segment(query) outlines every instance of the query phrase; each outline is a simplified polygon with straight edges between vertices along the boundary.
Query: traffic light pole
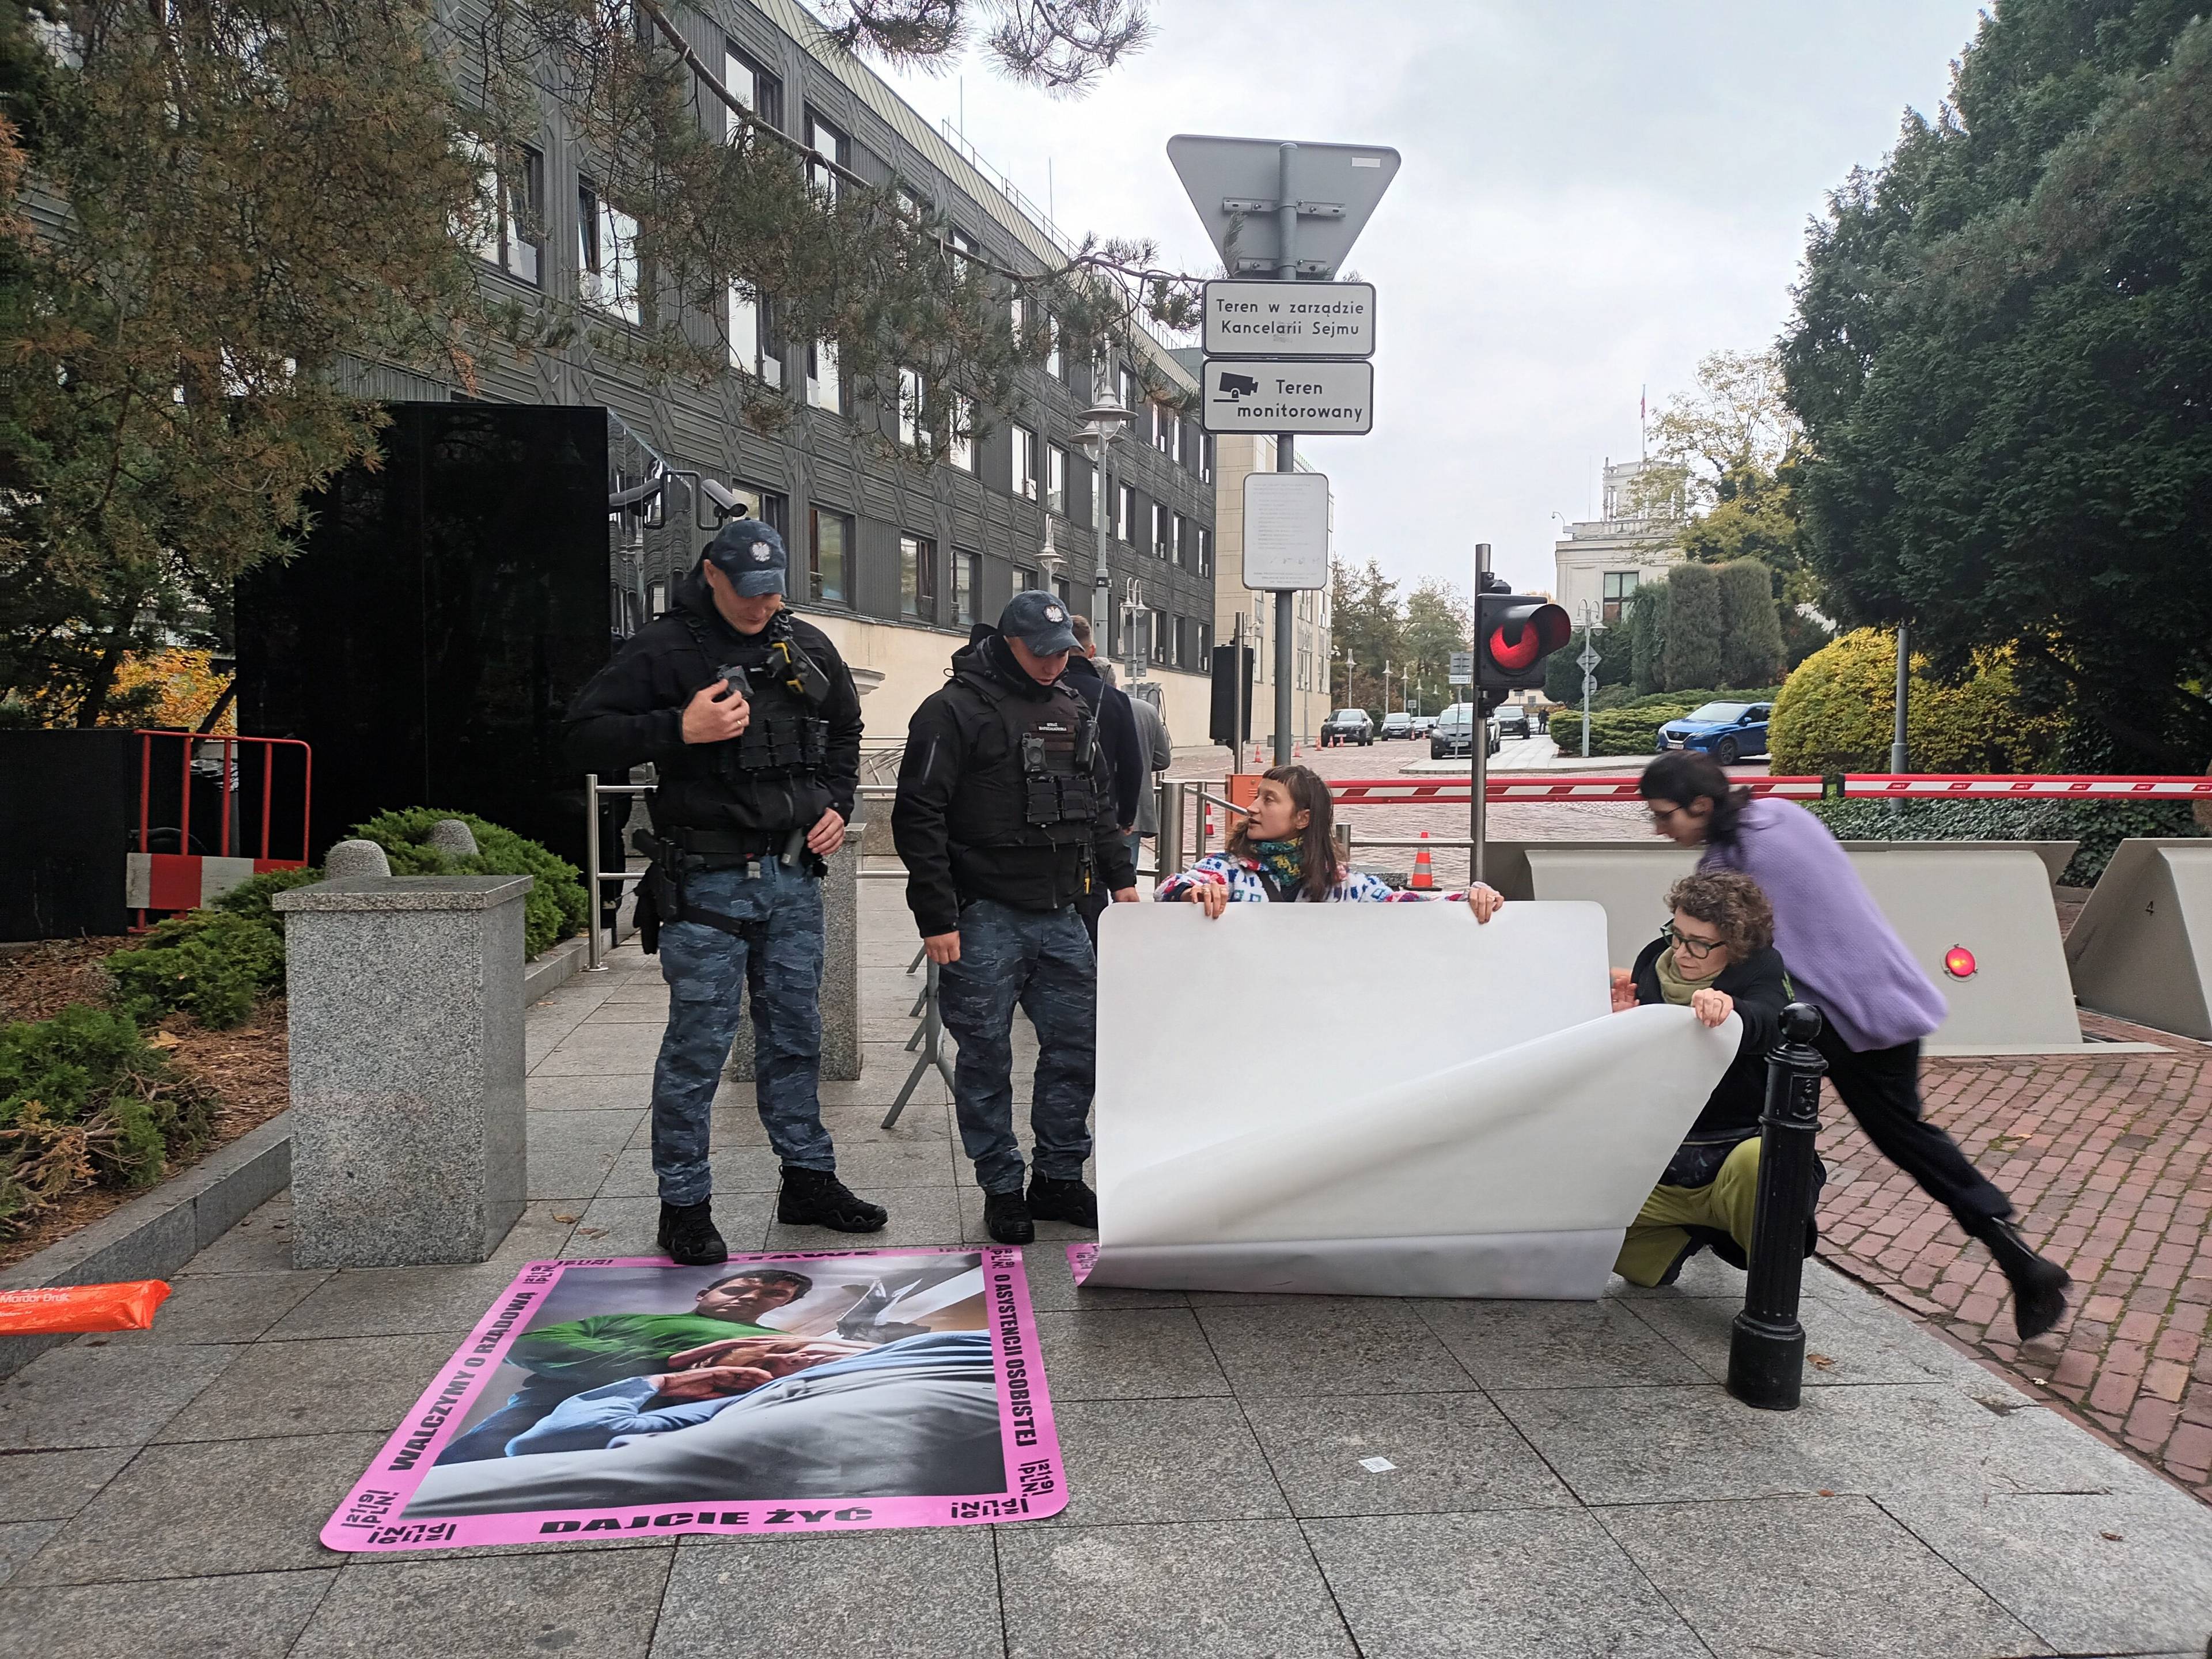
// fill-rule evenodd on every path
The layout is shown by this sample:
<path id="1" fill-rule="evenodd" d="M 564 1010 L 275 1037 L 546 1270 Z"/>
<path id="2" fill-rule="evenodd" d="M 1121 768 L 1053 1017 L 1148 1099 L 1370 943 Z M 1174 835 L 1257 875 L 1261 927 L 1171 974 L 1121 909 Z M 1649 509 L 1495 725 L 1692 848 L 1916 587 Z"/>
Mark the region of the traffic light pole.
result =
<path id="1" fill-rule="evenodd" d="M 1477 666 L 1469 690 L 1474 708 L 1470 799 L 1471 885 L 1483 883 L 1486 867 L 1486 767 L 1488 733 L 1488 701 L 1481 684 L 1481 598 L 1489 579 L 1491 544 L 1479 542 L 1475 548 L 1476 565 L 1470 635 Z"/>

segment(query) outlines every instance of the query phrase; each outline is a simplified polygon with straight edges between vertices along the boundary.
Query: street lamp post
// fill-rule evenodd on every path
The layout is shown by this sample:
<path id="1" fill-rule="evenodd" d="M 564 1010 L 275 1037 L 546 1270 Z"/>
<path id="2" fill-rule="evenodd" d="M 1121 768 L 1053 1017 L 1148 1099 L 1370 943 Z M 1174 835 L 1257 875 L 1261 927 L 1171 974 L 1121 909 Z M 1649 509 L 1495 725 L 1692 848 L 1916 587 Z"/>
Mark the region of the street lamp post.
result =
<path id="1" fill-rule="evenodd" d="M 1108 462 L 1111 444 L 1130 422 L 1130 413 L 1118 400 L 1109 380 L 1102 374 L 1095 376 L 1098 392 L 1092 405 L 1085 411 L 1085 424 L 1079 435 L 1095 465 L 1093 501 L 1096 533 L 1095 558 L 1091 614 L 1094 631 L 1103 641 L 1110 641 L 1110 578 L 1108 549 L 1109 499 Z"/>

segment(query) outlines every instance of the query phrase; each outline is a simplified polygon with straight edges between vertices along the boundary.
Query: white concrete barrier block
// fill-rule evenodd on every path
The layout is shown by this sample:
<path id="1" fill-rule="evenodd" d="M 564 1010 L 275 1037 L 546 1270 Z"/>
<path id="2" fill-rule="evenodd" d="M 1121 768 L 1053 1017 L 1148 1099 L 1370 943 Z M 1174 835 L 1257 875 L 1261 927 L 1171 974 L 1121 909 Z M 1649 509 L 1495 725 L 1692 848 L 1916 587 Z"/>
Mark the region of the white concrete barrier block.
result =
<path id="1" fill-rule="evenodd" d="M 2065 950 L 2075 993 L 2084 1006 L 2155 1029 L 2212 1042 L 2212 841 L 2191 838 L 2132 838 L 2122 842 L 2067 937 Z"/>

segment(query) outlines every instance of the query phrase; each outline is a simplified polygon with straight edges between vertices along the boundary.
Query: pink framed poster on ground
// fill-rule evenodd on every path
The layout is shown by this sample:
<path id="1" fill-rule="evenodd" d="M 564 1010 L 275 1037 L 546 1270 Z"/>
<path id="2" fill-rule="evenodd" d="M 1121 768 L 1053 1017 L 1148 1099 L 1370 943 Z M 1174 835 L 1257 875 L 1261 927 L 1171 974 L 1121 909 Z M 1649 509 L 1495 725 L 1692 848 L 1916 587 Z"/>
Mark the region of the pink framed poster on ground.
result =
<path id="1" fill-rule="evenodd" d="M 644 1532 L 772 1533 L 972 1524 L 1047 1516 L 1065 1506 L 1066 1492 L 1019 1250 L 957 1247 L 739 1256 L 713 1268 L 679 1267 L 659 1257 L 527 1263 L 428 1389 L 320 1534 L 328 1547 L 349 1552 L 445 1548 Z"/>

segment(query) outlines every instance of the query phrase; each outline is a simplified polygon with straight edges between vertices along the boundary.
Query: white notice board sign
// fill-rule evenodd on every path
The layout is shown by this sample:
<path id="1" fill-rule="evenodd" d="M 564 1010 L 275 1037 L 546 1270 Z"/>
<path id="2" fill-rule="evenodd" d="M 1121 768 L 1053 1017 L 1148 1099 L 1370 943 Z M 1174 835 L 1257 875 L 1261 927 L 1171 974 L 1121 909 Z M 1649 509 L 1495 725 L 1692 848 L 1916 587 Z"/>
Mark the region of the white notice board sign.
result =
<path id="1" fill-rule="evenodd" d="M 1328 586 L 1328 480 L 1325 474 L 1291 471 L 1248 473 L 1243 483 L 1243 582 L 1251 591 L 1319 590 Z"/>
<path id="2" fill-rule="evenodd" d="M 1372 284 L 1362 283 L 1288 283 L 1215 280 L 1203 286 L 1204 351 L 1209 356 L 1360 358 L 1372 356 L 1376 349 L 1375 319 L 1376 292 Z"/>

